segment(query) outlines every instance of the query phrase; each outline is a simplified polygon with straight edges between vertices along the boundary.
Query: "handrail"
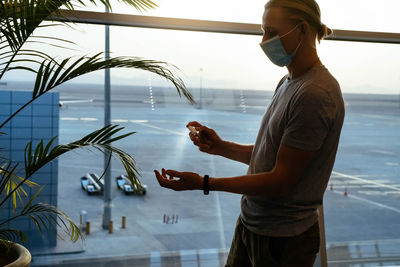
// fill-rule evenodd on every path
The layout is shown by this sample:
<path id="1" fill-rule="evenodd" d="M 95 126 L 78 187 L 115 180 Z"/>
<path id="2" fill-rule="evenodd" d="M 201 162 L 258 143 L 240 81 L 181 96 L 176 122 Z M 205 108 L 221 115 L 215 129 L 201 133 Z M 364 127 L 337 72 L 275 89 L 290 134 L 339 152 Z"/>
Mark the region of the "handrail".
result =
<path id="1" fill-rule="evenodd" d="M 118 26 L 149 28 L 174 30 L 193 31 L 220 33 L 254 35 L 262 35 L 261 25 L 259 24 L 228 22 L 189 19 L 171 18 L 150 16 L 122 14 L 98 12 L 86 11 L 76 11 L 62 10 L 62 17 L 55 16 L 50 18 L 59 21 L 66 21 L 78 23 L 94 24 Z M 328 40 L 345 41 L 364 42 L 400 44 L 400 33 L 377 32 L 344 30 L 334 29 L 333 34 L 326 38 Z"/>

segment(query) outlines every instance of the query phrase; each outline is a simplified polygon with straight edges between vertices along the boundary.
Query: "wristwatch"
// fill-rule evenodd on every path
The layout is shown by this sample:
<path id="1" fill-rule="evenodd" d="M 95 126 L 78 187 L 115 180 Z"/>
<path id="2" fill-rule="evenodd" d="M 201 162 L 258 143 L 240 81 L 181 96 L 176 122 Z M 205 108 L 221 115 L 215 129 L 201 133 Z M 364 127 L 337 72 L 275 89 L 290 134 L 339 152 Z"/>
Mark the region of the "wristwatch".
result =
<path id="1" fill-rule="evenodd" d="M 203 182 L 203 191 L 205 195 L 208 195 L 209 193 L 209 188 L 210 190 L 209 183 L 209 175 L 204 175 Z"/>

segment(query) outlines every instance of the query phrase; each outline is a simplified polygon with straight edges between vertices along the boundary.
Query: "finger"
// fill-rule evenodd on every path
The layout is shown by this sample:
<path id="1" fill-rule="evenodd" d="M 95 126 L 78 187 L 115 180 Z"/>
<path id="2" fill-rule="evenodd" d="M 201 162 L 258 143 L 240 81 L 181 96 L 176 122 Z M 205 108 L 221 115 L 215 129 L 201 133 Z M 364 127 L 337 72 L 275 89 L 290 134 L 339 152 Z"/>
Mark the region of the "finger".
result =
<path id="1" fill-rule="evenodd" d="M 196 127 L 196 129 L 201 135 L 201 133 L 205 134 L 210 135 L 214 132 L 213 131 L 212 129 L 207 127 L 208 126 L 199 126 L 201 127 Z"/>
<path id="2" fill-rule="evenodd" d="M 182 177 L 182 173 L 174 170 L 167 170 L 166 173 L 167 174 L 171 176 L 180 178 Z"/>
<path id="3" fill-rule="evenodd" d="M 157 170 L 154 170 L 156 177 L 158 181 L 161 186 L 164 186 L 164 177 L 162 176 L 161 175 Z"/>
<path id="4" fill-rule="evenodd" d="M 209 145 L 208 142 L 205 142 L 199 138 L 193 140 L 191 141 L 195 144 L 194 145 L 198 146 L 206 144 Z"/>
<path id="5" fill-rule="evenodd" d="M 189 126 L 197 127 L 201 127 L 202 125 L 196 121 L 192 121 L 188 123 L 186 127 Z"/>
<path id="6" fill-rule="evenodd" d="M 207 144 L 202 143 L 198 145 L 199 149 L 202 149 L 207 150 L 211 149 L 211 146 Z"/>
<path id="7" fill-rule="evenodd" d="M 199 135 L 197 134 L 195 134 L 191 132 L 189 132 L 189 136 L 192 141 L 195 141 L 193 140 L 199 139 Z"/>
<path id="8" fill-rule="evenodd" d="M 198 130 L 198 135 L 199 139 L 203 142 L 206 142 L 207 140 L 211 141 L 213 137 L 213 133 L 211 129 L 204 126 L 201 127 L 197 129 L 196 127 L 197 132 Z"/>
<path id="9" fill-rule="evenodd" d="M 214 154 L 212 153 L 211 152 L 209 149 L 199 147 L 199 151 L 211 154 Z"/>
<path id="10" fill-rule="evenodd" d="M 155 173 L 158 181 L 161 187 L 167 188 L 171 189 L 176 190 L 177 185 L 173 182 L 170 182 L 166 176 L 165 174 L 165 177 L 160 174 L 157 170 L 154 170 Z M 165 170 L 164 171 L 165 173 Z"/>
<path id="11" fill-rule="evenodd" d="M 174 177 L 170 175 L 169 176 L 168 178 L 166 171 L 164 170 L 166 169 L 162 169 L 163 177 L 164 175 L 165 179 L 173 180 Z"/>
<path id="12" fill-rule="evenodd" d="M 203 144 L 199 141 L 193 141 L 193 144 L 197 146 L 201 146 Z"/>

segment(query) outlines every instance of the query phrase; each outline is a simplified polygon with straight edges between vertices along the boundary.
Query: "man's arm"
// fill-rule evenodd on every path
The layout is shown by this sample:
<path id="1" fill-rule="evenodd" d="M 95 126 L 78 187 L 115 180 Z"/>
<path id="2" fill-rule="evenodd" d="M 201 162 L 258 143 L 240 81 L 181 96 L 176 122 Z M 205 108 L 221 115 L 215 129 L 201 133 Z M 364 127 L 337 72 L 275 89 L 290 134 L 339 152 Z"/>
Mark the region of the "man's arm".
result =
<path id="1" fill-rule="evenodd" d="M 273 197 L 286 196 L 297 182 L 313 157 L 315 153 L 314 151 L 304 151 L 281 144 L 278 152 L 275 166 L 272 171 L 261 173 L 235 177 L 221 178 L 209 178 L 210 190 L 215 191 L 222 191 L 240 194 L 251 195 L 264 195 Z M 157 171 L 155 171 L 156 176 L 161 186 L 179 191 L 184 190 L 201 190 L 203 183 L 203 177 L 198 174 L 190 172 L 179 172 L 172 170 L 163 170 L 162 175 Z M 167 175 L 171 176 L 168 179 Z"/>
<path id="2" fill-rule="evenodd" d="M 225 141 L 223 143 L 224 150 L 223 148 L 219 153 L 219 155 L 229 159 L 244 163 L 245 164 L 249 165 L 254 145 L 243 145 L 231 142 Z"/>
<path id="3" fill-rule="evenodd" d="M 248 195 L 284 196 L 288 194 L 296 183 L 316 152 L 301 150 L 289 147 L 285 145 L 281 144 L 277 156 L 276 163 L 272 171 L 262 173 L 229 178 L 210 178 L 210 190 L 223 191 Z"/>
<path id="4" fill-rule="evenodd" d="M 202 125 L 195 121 L 193 122 L 189 122 L 187 125 L 195 128 L 198 133 L 196 134 L 190 133 L 189 135 L 194 144 L 198 147 L 200 151 L 204 152 L 209 154 L 222 156 L 227 158 L 247 164 L 249 164 L 251 156 L 253 149 L 254 145 L 242 145 L 224 140 L 212 129 Z"/>

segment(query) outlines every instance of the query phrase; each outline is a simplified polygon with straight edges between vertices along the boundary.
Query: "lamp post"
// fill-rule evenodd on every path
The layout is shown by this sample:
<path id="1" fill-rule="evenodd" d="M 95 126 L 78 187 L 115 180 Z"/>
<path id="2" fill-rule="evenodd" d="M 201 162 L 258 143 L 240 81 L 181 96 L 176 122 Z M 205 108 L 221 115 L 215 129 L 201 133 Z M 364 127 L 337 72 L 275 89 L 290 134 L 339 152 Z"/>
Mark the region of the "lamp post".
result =
<path id="1" fill-rule="evenodd" d="M 104 177 L 104 204 L 103 225 L 102 223 L 103 229 L 108 229 L 109 223 L 112 220 L 111 207 L 112 198 L 111 193 L 111 162 L 110 160 L 111 152 L 107 150 L 104 155 L 104 169 L 106 169 Z M 110 101 L 111 97 L 110 88 L 110 70 L 108 67 L 105 71 L 105 81 L 104 104 L 104 125 L 106 126 L 111 124 L 111 106 Z M 105 60 L 108 60 L 110 57 L 109 52 L 110 54 L 110 36 L 109 25 L 105 25 Z M 108 7 L 106 7 L 106 13 L 110 13 Z"/>

